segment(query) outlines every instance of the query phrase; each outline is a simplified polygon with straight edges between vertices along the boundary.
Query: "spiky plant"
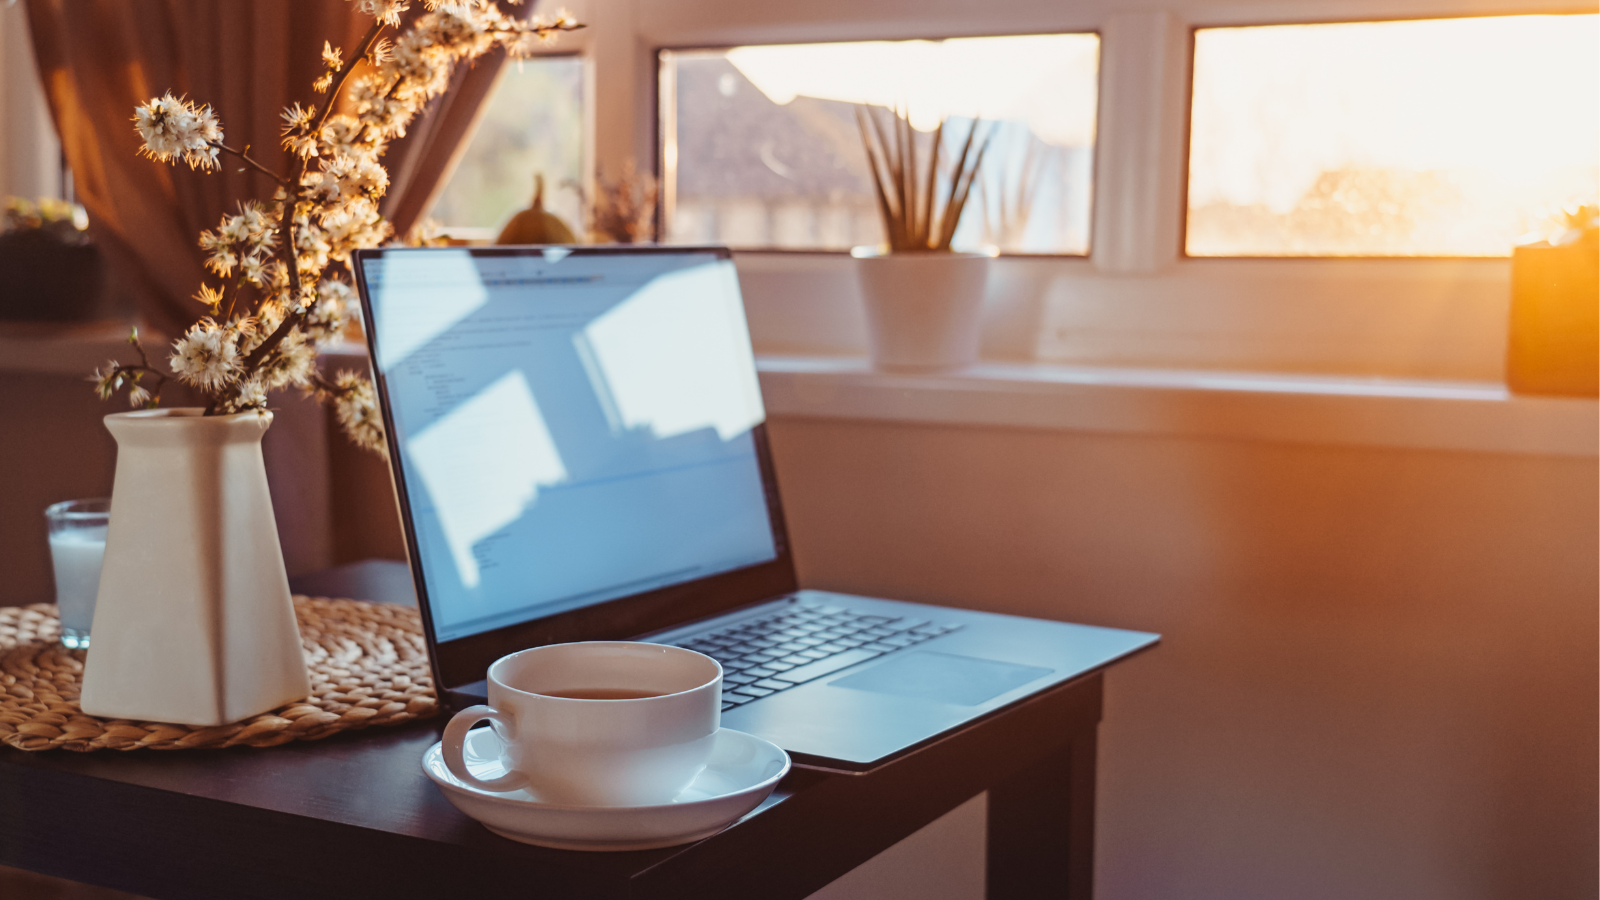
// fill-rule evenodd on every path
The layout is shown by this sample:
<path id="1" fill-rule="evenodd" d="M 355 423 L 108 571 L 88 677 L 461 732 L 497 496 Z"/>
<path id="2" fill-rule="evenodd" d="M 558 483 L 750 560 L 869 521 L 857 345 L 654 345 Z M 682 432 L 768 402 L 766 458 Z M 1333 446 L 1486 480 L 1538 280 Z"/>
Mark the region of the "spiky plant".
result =
<path id="1" fill-rule="evenodd" d="M 876 108 L 856 106 L 857 117 L 890 252 L 950 252 L 952 241 L 994 130 L 990 129 L 973 153 L 981 122 L 975 117 L 949 172 L 945 192 L 941 195 L 939 188 L 945 121 L 941 121 L 932 134 L 926 165 L 919 165 L 917 134 L 904 110 L 881 111 Z"/>

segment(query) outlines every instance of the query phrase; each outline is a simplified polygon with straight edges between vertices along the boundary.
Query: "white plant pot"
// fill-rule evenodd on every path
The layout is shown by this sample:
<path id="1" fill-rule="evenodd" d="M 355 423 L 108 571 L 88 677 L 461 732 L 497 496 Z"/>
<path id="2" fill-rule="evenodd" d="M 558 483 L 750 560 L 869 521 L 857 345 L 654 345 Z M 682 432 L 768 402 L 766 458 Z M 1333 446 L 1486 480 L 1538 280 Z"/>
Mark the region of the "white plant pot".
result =
<path id="1" fill-rule="evenodd" d="M 310 687 L 281 553 L 261 452 L 261 441 L 272 415 L 252 413 L 206 417 L 196 408 L 110 414 L 104 419 L 118 446 L 109 529 L 80 702 L 86 714 L 208 727 L 235 722 L 310 695 Z"/>
<path id="2" fill-rule="evenodd" d="M 990 253 L 920 253 L 882 254 L 858 248 L 854 253 L 865 308 L 873 367 L 893 371 L 940 371 L 970 366 L 978 360 L 982 312 Z"/>

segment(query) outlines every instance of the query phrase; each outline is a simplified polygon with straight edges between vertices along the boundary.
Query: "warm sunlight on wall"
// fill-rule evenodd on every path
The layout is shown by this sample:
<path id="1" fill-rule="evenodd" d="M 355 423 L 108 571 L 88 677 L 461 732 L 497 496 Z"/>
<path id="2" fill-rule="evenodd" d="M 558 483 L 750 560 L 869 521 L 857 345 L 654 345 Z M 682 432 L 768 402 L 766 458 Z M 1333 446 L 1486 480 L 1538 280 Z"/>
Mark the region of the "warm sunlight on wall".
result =
<path id="1" fill-rule="evenodd" d="M 1594 200 L 1600 178 L 1600 23 L 1595 16 L 1514 16 L 1467 19 L 1201 29 L 1196 31 L 1186 250 L 1193 256 L 1506 256 L 1516 240 L 1570 199 Z"/>

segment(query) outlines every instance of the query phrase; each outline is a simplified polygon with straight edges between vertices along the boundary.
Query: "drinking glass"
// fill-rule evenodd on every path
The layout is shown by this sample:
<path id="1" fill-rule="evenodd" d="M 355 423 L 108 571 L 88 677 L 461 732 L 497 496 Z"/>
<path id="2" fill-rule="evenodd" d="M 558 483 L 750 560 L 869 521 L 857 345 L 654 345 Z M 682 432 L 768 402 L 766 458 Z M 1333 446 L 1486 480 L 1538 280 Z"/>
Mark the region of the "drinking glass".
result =
<path id="1" fill-rule="evenodd" d="M 66 648 L 88 649 L 109 519 L 110 501 L 108 497 L 58 502 L 46 508 L 46 512 L 60 621 L 61 642 Z"/>

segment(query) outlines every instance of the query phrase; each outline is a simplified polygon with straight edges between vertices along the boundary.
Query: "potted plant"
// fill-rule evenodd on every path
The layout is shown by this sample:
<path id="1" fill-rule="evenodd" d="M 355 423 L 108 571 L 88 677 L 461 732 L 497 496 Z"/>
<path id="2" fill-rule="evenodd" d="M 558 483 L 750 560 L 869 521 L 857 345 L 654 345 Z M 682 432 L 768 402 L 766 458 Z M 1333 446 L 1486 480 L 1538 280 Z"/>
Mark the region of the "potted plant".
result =
<path id="1" fill-rule="evenodd" d="M 0 283 L 6 286 L 0 302 L 0 319 L 16 321 L 69 322 L 90 320 L 99 312 L 105 284 L 105 264 L 97 248 L 88 239 L 84 209 L 60 199 L 44 198 L 35 201 L 9 196 L 0 233 Z"/>
<path id="2" fill-rule="evenodd" d="M 1600 206 L 1568 203 L 1548 233 L 1531 235 L 1531 240 L 1514 248 L 1512 260 L 1512 294 L 1506 372 L 1508 388 L 1517 393 L 1595 397 L 1600 393 L 1600 274 Z"/>
<path id="3" fill-rule="evenodd" d="M 945 123 L 941 122 L 932 133 L 924 165 L 919 161 L 918 136 L 905 113 L 896 109 L 888 118 L 874 110 L 857 107 L 857 116 L 886 238 L 883 246 L 854 248 L 866 315 L 873 366 L 885 370 L 938 371 L 974 364 L 978 355 L 982 307 L 989 260 L 995 252 L 956 252 L 950 248 L 993 132 L 978 144 L 979 120 L 974 120 L 947 172 L 941 168 Z"/>
<path id="4" fill-rule="evenodd" d="M 499 46 L 516 55 L 558 32 L 581 27 L 562 13 L 552 20 L 512 18 L 492 0 L 424 1 L 425 10 L 391 41 L 384 34 L 401 26 L 407 0 L 362 0 L 374 21 L 352 54 L 326 44 L 310 108 L 297 103 L 283 111 L 282 139 L 291 156 L 288 171 L 273 171 L 227 140 L 213 109 L 167 94 L 138 106 L 134 120 L 148 157 L 209 172 L 224 154 L 266 175 L 278 186 L 272 198 L 246 200 L 199 238 L 212 277 L 195 294 L 200 318 L 172 344 L 168 372 L 148 357 L 136 330 L 129 338 L 139 362 L 112 362 L 93 377 L 103 399 L 125 389 L 137 412 L 108 415 L 107 426 L 119 444 L 110 523 L 81 701 L 85 713 L 205 726 L 235 721 L 307 695 L 309 689 L 260 452 L 260 439 L 271 421 L 268 396 L 294 386 L 330 403 L 353 442 L 381 452 L 385 443 L 372 384 L 354 372 L 327 379 L 316 368 L 317 351 L 343 331 L 353 295 L 346 265 L 352 251 L 388 240 L 392 229 L 377 211 L 389 179 L 380 161 L 386 146 L 449 83 L 451 69 Z M 162 387 L 177 378 L 207 398 L 204 408 L 158 409 Z"/>

